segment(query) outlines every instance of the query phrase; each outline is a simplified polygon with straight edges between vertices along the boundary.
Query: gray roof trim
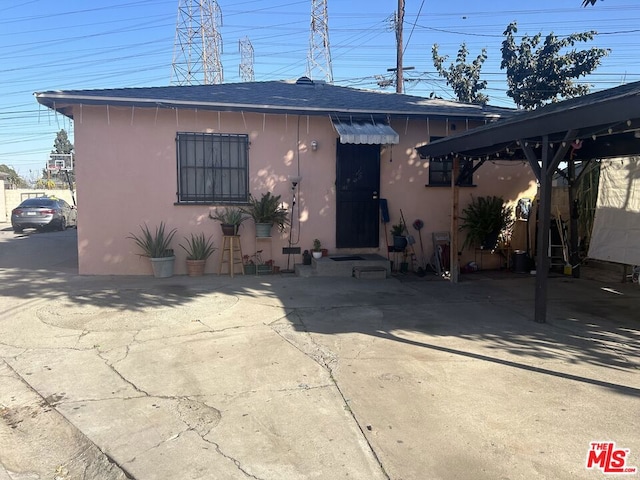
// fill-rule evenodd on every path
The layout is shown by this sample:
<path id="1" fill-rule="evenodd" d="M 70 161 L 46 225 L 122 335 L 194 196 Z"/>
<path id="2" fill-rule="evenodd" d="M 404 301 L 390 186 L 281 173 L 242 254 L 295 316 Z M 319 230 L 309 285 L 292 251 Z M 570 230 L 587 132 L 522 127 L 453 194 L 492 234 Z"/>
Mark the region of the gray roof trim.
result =
<path id="1" fill-rule="evenodd" d="M 59 100 L 67 104 L 101 105 L 151 107 L 169 108 L 174 107 L 184 107 L 210 109 L 228 111 L 251 111 L 261 113 L 289 113 L 334 114 L 381 115 L 424 116 L 427 112 L 412 112 L 404 110 L 372 109 L 363 109 L 340 107 L 329 110 L 325 108 L 308 106 L 303 107 L 262 104 L 225 103 L 179 100 L 149 99 L 111 97 L 101 97 L 74 95 L 52 95 L 45 93 L 36 93 L 37 100 L 44 99 Z M 479 113 L 461 112 L 452 110 L 445 112 L 431 112 L 432 115 L 441 115 L 449 117 L 480 117 L 492 119 L 498 119 L 501 115 L 489 113 L 483 116 Z M 42 103 L 53 108 L 54 101 L 52 105 Z"/>

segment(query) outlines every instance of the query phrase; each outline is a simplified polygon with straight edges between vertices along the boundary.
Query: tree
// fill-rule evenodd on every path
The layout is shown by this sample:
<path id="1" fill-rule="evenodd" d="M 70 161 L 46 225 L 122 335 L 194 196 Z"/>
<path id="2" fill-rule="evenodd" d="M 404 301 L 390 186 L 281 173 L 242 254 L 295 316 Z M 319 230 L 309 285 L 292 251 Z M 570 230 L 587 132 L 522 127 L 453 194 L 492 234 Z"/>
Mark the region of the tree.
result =
<path id="1" fill-rule="evenodd" d="M 479 92 L 487 87 L 487 81 L 480 81 L 480 72 L 483 64 L 487 57 L 485 48 L 476 58 L 471 64 L 467 63 L 468 50 L 465 43 L 462 43 L 457 55 L 455 64 L 451 63 L 447 70 L 444 65 L 448 58 L 447 56 L 440 56 L 438 50 L 438 45 L 434 44 L 432 48 L 432 57 L 434 65 L 440 76 L 444 78 L 449 86 L 451 86 L 457 98 L 461 102 L 479 104 L 487 104 L 489 97 Z"/>
<path id="2" fill-rule="evenodd" d="M 611 50 L 593 47 L 587 50 L 575 50 L 575 43 L 592 40 L 597 33 L 593 31 L 572 34 L 564 38 L 559 38 L 552 33 L 548 34 L 541 45 L 542 34 L 539 33 L 532 37 L 524 35 L 517 46 L 513 35 L 517 32 L 516 22 L 509 24 L 503 33 L 506 37 L 501 48 L 502 56 L 501 69 L 506 69 L 508 86 L 507 95 L 512 98 L 517 105 L 526 109 L 530 109 L 565 98 L 570 98 L 586 94 L 589 90 L 589 85 L 576 83 L 575 80 L 591 73 L 599 66 L 602 58 Z M 569 49 L 566 53 L 561 53 Z"/>
<path id="3" fill-rule="evenodd" d="M 65 129 L 61 129 L 57 134 L 54 142 L 53 149 L 51 152 L 53 154 L 70 154 L 74 151 L 74 146 L 69 140 L 67 133 Z M 74 158 L 73 170 L 66 174 L 59 173 L 53 176 L 59 176 L 64 182 L 68 181 L 75 182 L 75 160 Z"/>
<path id="4" fill-rule="evenodd" d="M 71 154 L 74 148 L 73 144 L 69 141 L 67 133 L 65 129 L 61 129 L 57 134 L 56 138 L 54 142 L 54 149 L 50 152 L 53 154 Z"/>
<path id="5" fill-rule="evenodd" d="M 0 172 L 8 174 L 8 177 L 6 178 L 6 182 L 11 185 L 15 188 L 27 188 L 27 183 L 13 168 L 8 166 L 4 164 L 0 164 Z"/>

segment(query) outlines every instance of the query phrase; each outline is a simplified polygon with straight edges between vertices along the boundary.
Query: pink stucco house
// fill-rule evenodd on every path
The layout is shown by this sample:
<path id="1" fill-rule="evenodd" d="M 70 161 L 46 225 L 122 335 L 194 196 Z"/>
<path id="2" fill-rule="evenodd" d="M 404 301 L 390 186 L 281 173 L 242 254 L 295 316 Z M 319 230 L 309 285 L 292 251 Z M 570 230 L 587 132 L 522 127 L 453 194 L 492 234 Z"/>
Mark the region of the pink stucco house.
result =
<path id="1" fill-rule="evenodd" d="M 382 224 L 378 200 L 383 197 L 388 203 L 391 223 L 398 223 L 401 209 L 409 225 L 417 218 L 424 220 L 425 251 L 429 256 L 431 231 L 449 231 L 451 210 L 450 163 L 422 160 L 414 148 L 457 131 L 466 130 L 511 114 L 510 110 L 400 94 L 360 90 L 312 81 L 304 77 L 297 80 L 210 85 L 39 92 L 37 102 L 73 119 L 79 220 L 78 236 L 79 274 L 120 275 L 150 274 L 151 268 L 127 236 L 145 223 L 152 227 L 163 221 L 171 228 L 176 228 L 176 273 L 185 274 L 184 253 L 177 244 L 192 232 L 213 235 L 218 248 L 221 243 L 221 229 L 208 213 L 224 205 L 245 205 L 249 195 L 259 196 L 267 190 L 281 196 L 290 209 L 295 195 L 292 232 L 275 230 L 269 243 L 257 245 L 252 222 L 245 222 L 241 231 L 242 250 L 248 255 L 262 248 L 264 259 L 272 259 L 276 265 L 286 266 L 288 258 L 282 250 L 290 244 L 309 250 L 315 237 L 332 253 L 378 253 L 386 258 L 390 224 Z M 498 195 L 515 202 L 521 196 L 530 196 L 536 181 L 527 164 L 493 162 L 476 171 L 460 194 L 460 209 L 475 195 Z M 216 254 L 208 263 L 207 273 L 218 272 L 218 259 Z M 294 189 L 290 179 L 302 177 Z"/>

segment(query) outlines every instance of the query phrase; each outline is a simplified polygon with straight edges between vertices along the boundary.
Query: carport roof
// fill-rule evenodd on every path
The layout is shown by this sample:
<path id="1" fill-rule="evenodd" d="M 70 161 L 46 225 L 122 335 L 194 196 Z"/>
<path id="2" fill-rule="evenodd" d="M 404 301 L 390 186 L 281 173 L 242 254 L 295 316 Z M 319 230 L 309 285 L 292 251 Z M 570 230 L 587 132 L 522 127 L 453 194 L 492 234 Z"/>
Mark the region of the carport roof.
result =
<path id="1" fill-rule="evenodd" d="M 640 153 L 640 139 L 635 137 L 640 129 L 640 81 L 618 87 L 547 105 L 531 111 L 524 111 L 505 119 L 438 140 L 432 143 L 416 148 L 422 157 L 442 157 L 452 154 L 467 156 L 491 156 L 509 149 L 512 158 L 521 160 L 523 155 L 513 155 L 523 142 L 533 145 L 542 143 L 543 138 L 547 137 L 549 142 L 562 142 L 568 130 L 574 132 L 573 138 L 581 141 L 577 148 L 567 154 L 572 154 L 575 159 L 603 158 Z M 510 159 L 509 155 L 502 155 L 500 159 Z"/>

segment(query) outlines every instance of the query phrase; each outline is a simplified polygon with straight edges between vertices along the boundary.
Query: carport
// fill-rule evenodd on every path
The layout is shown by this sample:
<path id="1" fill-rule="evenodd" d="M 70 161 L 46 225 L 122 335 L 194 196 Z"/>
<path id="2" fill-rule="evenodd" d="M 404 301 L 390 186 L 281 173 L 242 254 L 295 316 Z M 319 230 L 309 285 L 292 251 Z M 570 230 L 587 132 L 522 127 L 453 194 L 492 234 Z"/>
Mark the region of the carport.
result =
<path id="1" fill-rule="evenodd" d="M 453 163 L 452 178 L 453 204 L 451 234 L 451 259 L 452 281 L 457 281 L 458 261 L 458 243 L 457 239 L 458 223 L 458 186 L 461 178 L 474 172 L 487 161 L 498 160 L 528 161 L 538 181 L 539 187 L 539 208 L 536 258 L 535 321 L 541 323 L 546 322 L 548 256 L 551 213 L 551 193 L 553 176 L 560 164 L 566 162 L 569 188 L 569 205 L 573 204 L 576 186 L 580 177 L 576 173 L 576 163 L 637 154 L 640 150 L 640 81 L 629 84 L 552 104 L 530 111 L 522 112 L 506 119 L 435 141 L 417 148 L 421 157 L 436 160 L 451 159 Z M 574 266 L 577 262 L 577 220 L 572 218 L 569 225 L 571 261 Z M 459 159 L 469 160 L 467 170 L 458 171 Z"/>

